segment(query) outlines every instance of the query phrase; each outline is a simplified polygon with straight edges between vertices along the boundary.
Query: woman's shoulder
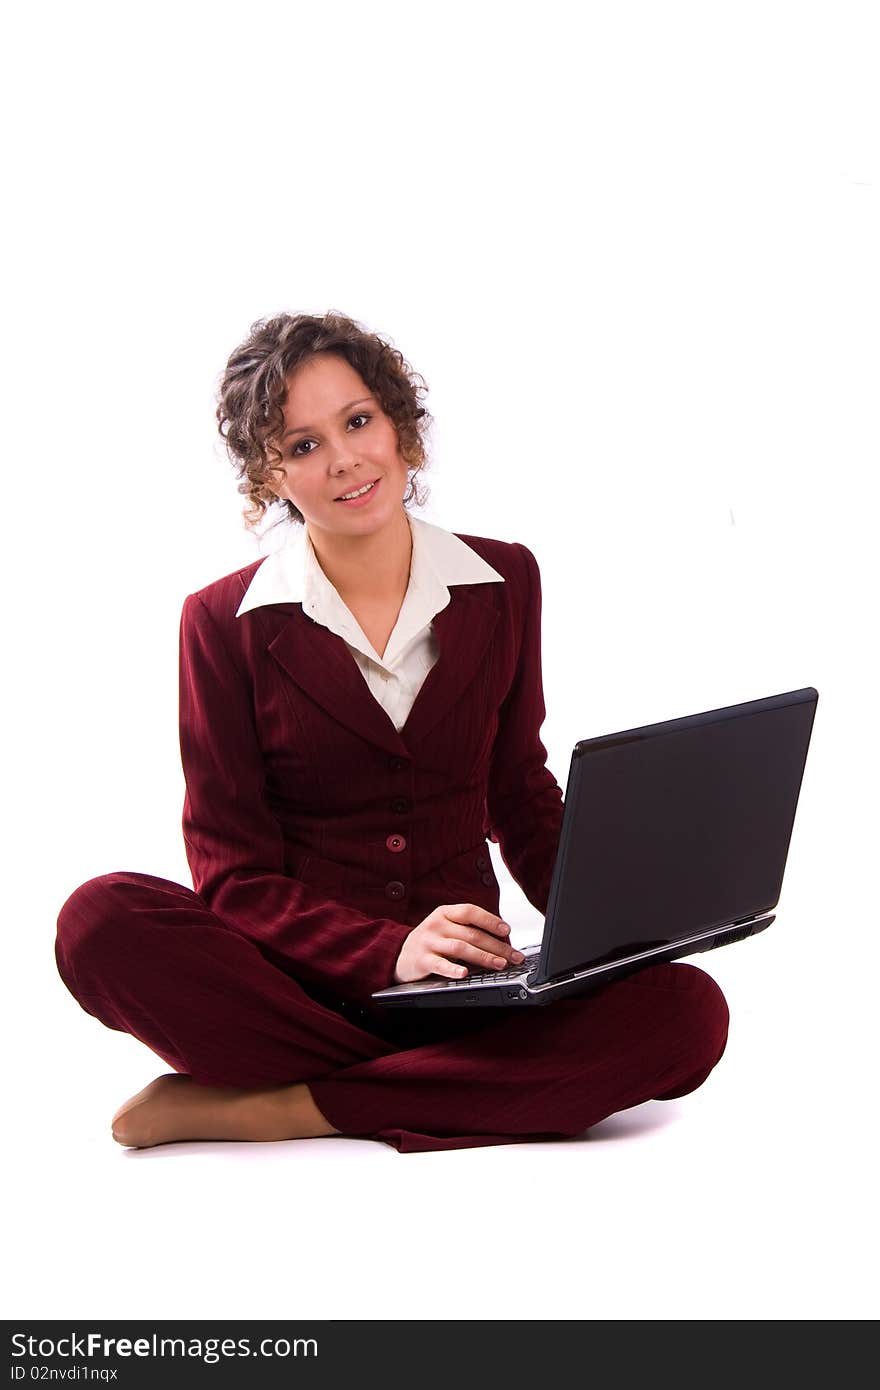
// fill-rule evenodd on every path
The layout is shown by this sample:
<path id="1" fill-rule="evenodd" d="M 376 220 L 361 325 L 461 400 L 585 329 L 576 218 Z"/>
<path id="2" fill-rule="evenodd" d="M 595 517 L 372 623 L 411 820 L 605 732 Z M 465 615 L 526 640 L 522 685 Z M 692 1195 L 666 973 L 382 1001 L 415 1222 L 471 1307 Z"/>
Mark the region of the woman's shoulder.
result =
<path id="1" fill-rule="evenodd" d="M 263 556 L 227 574 L 196 589 L 185 598 L 184 607 L 203 606 L 215 618 L 233 617 L 256 572 L 269 556 Z"/>
<path id="2" fill-rule="evenodd" d="M 500 539 L 455 532 L 457 537 L 503 576 L 505 580 L 519 588 L 525 585 L 528 591 L 540 577 L 537 561 L 531 550 L 521 542 L 513 542 Z"/>

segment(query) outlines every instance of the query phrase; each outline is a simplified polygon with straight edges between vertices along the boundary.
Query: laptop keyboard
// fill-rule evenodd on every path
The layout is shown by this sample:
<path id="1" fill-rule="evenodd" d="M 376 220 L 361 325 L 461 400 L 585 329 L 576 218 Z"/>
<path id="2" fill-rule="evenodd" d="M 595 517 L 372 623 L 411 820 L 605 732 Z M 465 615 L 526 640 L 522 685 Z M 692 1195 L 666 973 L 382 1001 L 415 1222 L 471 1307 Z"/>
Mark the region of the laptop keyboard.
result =
<path id="1" fill-rule="evenodd" d="M 469 975 L 461 978 L 447 981 L 450 986 L 466 986 L 475 982 L 485 982 L 493 984 L 519 978 L 530 973 L 537 966 L 540 953 L 536 953 L 526 956 L 519 965 L 496 971 L 485 971 L 469 967 Z"/>

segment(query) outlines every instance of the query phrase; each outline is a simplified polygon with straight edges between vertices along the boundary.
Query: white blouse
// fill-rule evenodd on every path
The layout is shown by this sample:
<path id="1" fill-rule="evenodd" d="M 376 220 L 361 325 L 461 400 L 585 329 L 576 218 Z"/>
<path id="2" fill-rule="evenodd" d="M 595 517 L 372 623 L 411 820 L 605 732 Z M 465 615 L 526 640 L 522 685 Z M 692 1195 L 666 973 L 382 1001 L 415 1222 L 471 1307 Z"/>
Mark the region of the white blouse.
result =
<path id="1" fill-rule="evenodd" d="M 399 733 L 426 677 L 439 657 L 431 619 L 450 603 L 449 584 L 504 582 L 503 577 L 453 533 L 406 513 L 412 533 L 412 556 L 408 587 L 396 623 L 381 658 L 375 651 L 355 618 L 321 568 L 306 527 L 296 523 L 287 542 L 281 549 L 266 557 L 256 571 L 236 613 L 236 617 L 261 605 L 283 602 L 301 602 L 305 615 L 344 639 L 372 693 L 386 711 Z"/>

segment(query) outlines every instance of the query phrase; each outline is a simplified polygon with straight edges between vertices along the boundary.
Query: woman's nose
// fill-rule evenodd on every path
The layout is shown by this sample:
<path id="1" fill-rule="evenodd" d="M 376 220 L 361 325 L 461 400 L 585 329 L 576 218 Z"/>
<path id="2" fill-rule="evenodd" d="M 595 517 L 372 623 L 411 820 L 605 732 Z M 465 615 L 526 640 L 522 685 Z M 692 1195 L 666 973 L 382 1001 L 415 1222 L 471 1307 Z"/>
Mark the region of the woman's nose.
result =
<path id="1" fill-rule="evenodd" d="M 348 471 L 357 462 L 357 453 L 352 441 L 347 439 L 338 441 L 329 441 L 327 456 L 331 471 L 335 476 Z"/>

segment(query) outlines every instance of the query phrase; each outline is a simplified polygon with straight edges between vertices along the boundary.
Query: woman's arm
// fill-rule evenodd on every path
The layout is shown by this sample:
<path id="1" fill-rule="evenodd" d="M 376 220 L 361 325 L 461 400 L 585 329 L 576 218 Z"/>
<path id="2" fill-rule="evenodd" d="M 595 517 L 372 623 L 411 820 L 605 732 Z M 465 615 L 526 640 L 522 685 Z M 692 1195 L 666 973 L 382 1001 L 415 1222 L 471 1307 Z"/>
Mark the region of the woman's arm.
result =
<path id="1" fill-rule="evenodd" d="M 375 918 L 325 897 L 322 892 L 291 877 L 284 869 L 284 844 L 280 826 L 265 805 L 263 764 L 247 684 L 225 647 L 212 616 L 195 593 L 184 601 L 180 630 L 180 750 L 186 784 L 182 828 L 195 890 L 221 920 L 275 957 L 307 988 L 310 983 L 325 987 L 344 1000 L 360 999 L 390 983 L 402 945 L 412 928 L 390 919 Z"/>
<path id="2" fill-rule="evenodd" d="M 539 736 L 546 714 L 543 691 L 541 659 L 541 585 L 537 561 L 524 545 L 515 546 L 524 561 L 526 594 L 522 635 L 516 674 L 499 713 L 499 726 L 492 751 L 487 794 L 487 808 L 490 838 L 498 843 L 504 862 L 530 902 L 545 914 L 561 829 L 563 794 L 555 778 L 546 765 L 547 751 Z"/>

